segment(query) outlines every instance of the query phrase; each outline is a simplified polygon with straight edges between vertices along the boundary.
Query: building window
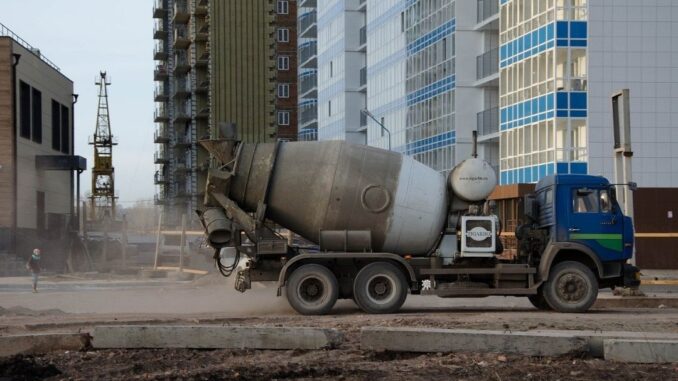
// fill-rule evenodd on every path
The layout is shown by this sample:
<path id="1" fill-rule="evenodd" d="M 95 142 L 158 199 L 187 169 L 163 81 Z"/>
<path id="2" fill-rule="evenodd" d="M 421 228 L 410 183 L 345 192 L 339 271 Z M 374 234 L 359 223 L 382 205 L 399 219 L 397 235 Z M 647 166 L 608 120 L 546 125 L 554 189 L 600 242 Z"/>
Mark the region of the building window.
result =
<path id="1" fill-rule="evenodd" d="M 331 101 L 332 100 L 328 101 L 328 116 L 331 116 L 332 114 L 332 105 Z"/>
<path id="2" fill-rule="evenodd" d="M 280 14 L 288 14 L 289 12 L 289 2 L 286 0 L 278 0 L 277 3 L 277 13 Z"/>
<path id="3" fill-rule="evenodd" d="M 278 111 L 277 116 L 278 125 L 283 126 L 289 126 L 290 124 L 290 112 L 288 111 Z"/>
<path id="4" fill-rule="evenodd" d="M 30 139 L 31 135 L 31 109 L 30 105 L 31 99 L 31 93 L 29 85 L 22 81 L 20 84 L 19 94 L 20 122 L 20 136 L 23 138 Z"/>
<path id="5" fill-rule="evenodd" d="M 281 98 L 289 98 L 290 94 L 290 85 L 286 83 L 282 84 L 278 84 L 278 97 Z"/>
<path id="6" fill-rule="evenodd" d="M 61 152 L 65 154 L 70 154 L 70 109 L 62 104 L 61 107 Z"/>
<path id="7" fill-rule="evenodd" d="M 51 136 L 52 140 L 52 148 L 57 151 L 61 151 L 61 105 L 53 99 L 52 102 L 52 129 L 51 127 L 52 132 Z"/>
<path id="8" fill-rule="evenodd" d="M 286 43 L 289 42 L 290 38 L 290 32 L 288 28 L 280 28 L 277 30 L 277 34 L 278 42 Z"/>
<path id="9" fill-rule="evenodd" d="M 333 61 L 330 61 L 330 78 L 332 78 L 334 73 L 333 66 Z"/>
<path id="10" fill-rule="evenodd" d="M 278 70 L 285 70 L 285 71 L 290 69 L 290 57 L 288 56 L 279 56 L 278 59 Z"/>
<path id="11" fill-rule="evenodd" d="M 32 140 L 37 143 L 42 143 L 42 93 L 38 90 L 34 88 L 32 90 Z"/>

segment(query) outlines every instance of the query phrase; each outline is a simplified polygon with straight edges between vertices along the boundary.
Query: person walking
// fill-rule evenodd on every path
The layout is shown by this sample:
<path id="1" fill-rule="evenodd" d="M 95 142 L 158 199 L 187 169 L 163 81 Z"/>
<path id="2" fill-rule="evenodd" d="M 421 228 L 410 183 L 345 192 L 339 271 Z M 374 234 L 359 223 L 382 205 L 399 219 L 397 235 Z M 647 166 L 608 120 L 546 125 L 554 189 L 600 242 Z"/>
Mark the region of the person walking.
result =
<path id="1" fill-rule="evenodd" d="M 38 293 L 37 287 L 38 281 L 38 277 L 41 270 L 40 264 L 41 254 L 41 249 L 35 248 L 31 256 L 26 265 L 27 270 L 31 271 L 32 277 L 32 281 L 33 293 Z"/>

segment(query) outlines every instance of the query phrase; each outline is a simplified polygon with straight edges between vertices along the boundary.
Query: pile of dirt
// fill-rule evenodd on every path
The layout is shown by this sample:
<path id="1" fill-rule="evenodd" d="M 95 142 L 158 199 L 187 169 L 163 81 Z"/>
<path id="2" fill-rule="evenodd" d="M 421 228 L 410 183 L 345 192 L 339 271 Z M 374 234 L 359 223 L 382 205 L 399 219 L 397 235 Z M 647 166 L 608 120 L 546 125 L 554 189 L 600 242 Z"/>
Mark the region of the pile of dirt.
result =
<path id="1" fill-rule="evenodd" d="M 31 358 L 20 357 L 12 359 L 0 366 L 0 378 L 25 379 L 30 375 L 35 379 L 71 379 L 216 380 L 251 380 L 272 379 L 307 380 L 312 379 L 351 380 L 398 379 L 418 380 L 447 379 L 486 380 L 596 380 L 603 379 L 626 380 L 668 380 L 678 378 L 678 368 L 674 365 L 644 365 L 617 363 L 594 359 L 570 357 L 556 358 L 535 358 L 489 354 L 414 354 L 364 353 L 352 350 L 312 351 L 237 351 L 215 350 L 117 350 L 82 352 L 67 352 Z"/>
<path id="2" fill-rule="evenodd" d="M 0 307 L 0 317 L 14 317 L 27 316 L 36 317 L 40 316 L 67 315 L 63 310 L 57 309 L 35 310 L 23 307 L 17 306 L 16 307 L 6 308 Z"/>

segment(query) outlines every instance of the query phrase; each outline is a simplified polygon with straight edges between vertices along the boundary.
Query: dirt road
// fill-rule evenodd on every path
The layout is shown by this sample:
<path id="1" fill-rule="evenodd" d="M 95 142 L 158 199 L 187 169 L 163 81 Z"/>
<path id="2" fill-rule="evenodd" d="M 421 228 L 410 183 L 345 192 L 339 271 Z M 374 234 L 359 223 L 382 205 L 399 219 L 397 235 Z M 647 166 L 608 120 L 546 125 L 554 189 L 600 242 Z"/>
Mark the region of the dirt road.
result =
<path id="1" fill-rule="evenodd" d="M 53 288 L 45 287 L 42 293 L 34 294 L 17 289 L 0 289 L 0 335 L 34 332 L 71 332 L 85 330 L 100 324 L 199 324 L 331 327 L 340 329 L 346 336 L 346 342 L 336 351 L 214 351 L 174 350 L 102 351 L 59 353 L 0 361 L 0 378 L 38 375 L 54 379 L 235 379 L 244 380 L 267 379 L 451 379 L 544 379 L 645 379 L 678 380 L 678 365 L 629 365 L 579 357 L 552 359 L 526 358 L 514 356 L 466 354 L 377 354 L 360 352 L 358 334 L 362 326 L 392 326 L 518 330 L 544 329 L 662 332 L 678 333 L 678 309 L 641 309 L 595 310 L 590 313 L 569 315 L 536 311 L 522 298 L 446 299 L 411 296 L 402 312 L 394 315 L 364 315 L 349 301 L 341 301 L 330 316 L 306 317 L 297 315 L 288 307 L 284 298 L 275 298 L 275 289 L 261 287 L 240 295 L 221 279 L 208 278 L 185 284 L 157 282 L 148 286 L 122 287 L 113 283 L 84 288 L 67 282 L 55 282 Z"/>

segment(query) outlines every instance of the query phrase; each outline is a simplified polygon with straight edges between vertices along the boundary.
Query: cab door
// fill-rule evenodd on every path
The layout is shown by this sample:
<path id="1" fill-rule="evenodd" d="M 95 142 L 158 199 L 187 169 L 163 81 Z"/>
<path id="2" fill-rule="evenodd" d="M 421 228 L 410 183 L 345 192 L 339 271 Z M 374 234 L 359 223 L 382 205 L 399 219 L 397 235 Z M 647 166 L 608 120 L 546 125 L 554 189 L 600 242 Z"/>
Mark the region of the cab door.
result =
<path id="1" fill-rule="evenodd" d="M 597 254 L 602 262 L 611 261 L 622 259 L 624 250 L 623 233 L 623 216 L 618 207 L 614 207 L 609 189 L 580 187 L 573 187 L 572 192 L 572 199 L 568 229 L 569 241 L 583 244 Z"/>

